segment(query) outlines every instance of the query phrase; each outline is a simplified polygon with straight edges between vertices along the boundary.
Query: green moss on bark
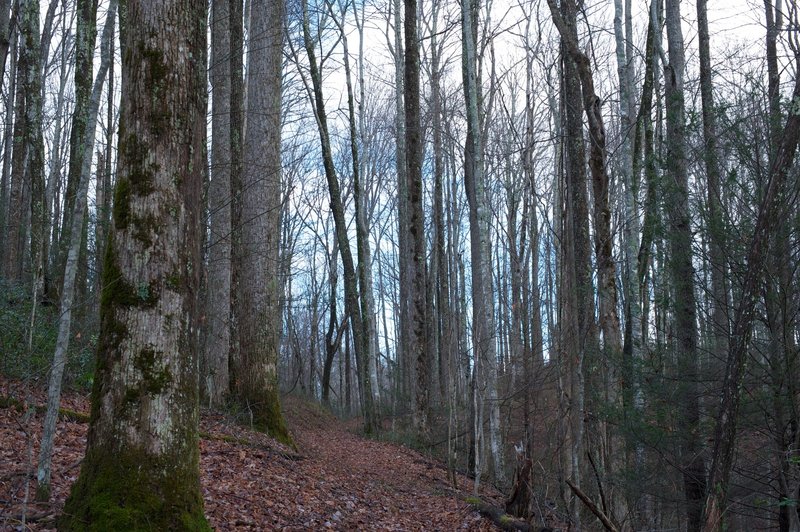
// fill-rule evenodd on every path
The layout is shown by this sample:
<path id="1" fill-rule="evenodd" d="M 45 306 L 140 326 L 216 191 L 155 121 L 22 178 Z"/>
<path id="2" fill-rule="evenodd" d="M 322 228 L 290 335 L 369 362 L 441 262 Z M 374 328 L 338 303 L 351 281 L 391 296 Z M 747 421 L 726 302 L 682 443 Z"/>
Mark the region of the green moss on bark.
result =
<path id="1" fill-rule="evenodd" d="M 187 464 L 185 459 L 170 461 L 166 457 L 154 458 L 141 451 L 113 452 L 89 451 L 85 457 L 80 476 L 73 488 L 58 522 L 58 529 L 64 531 L 99 531 L 122 530 L 134 532 L 139 531 L 207 531 L 211 530 L 205 519 L 196 463 L 193 467 L 181 467 L 174 464 Z"/>
<path id="2" fill-rule="evenodd" d="M 119 138 L 119 146 L 120 158 L 124 158 L 127 164 L 127 184 L 131 194 L 142 197 L 147 196 L 155 191 L 155 175 L 160 169 L 160 165 L 151 159 L 150 146 L 134 134 L 125 134 L 121 126 Z"/>
<path id="3" fill-rule="evenodd" d="M 114 205 L 113 216 L 115 228 L 122 230 L 126 229 L 128 225 L 130 217 L 130 182 L 126 179 L 120 179 L 117 184 L 114 191 Z"/>
<path id="4" fill-rule="evenodd" d="M 155 396 L 164 392 L 167 387 L 172 383 L 173 378 L 168 367 L 159 364 L 160 357 L 156 352 L 151 349 L 142 349 L 139 353 L 134 356 L 133 365 L 141 374 L 141 380 L 138 386 L 132 387 L 126 391 L 125 398 L 125 403 L 133 403 L 137 402 L 146 395 Z"/>
<path id="5" fill-rule="evenodd" d="M 273 391 L 269 391 L 265 393 L 265 399 L 259 408 L 254 408 L 253 417 L 253 427 L 254 429 L 268 434 L 275 439 L 297 450 L 296 446 L 287 428 L 284 417 L 281 411 L 280 403 L 280 399 L 277 393 Z"/>

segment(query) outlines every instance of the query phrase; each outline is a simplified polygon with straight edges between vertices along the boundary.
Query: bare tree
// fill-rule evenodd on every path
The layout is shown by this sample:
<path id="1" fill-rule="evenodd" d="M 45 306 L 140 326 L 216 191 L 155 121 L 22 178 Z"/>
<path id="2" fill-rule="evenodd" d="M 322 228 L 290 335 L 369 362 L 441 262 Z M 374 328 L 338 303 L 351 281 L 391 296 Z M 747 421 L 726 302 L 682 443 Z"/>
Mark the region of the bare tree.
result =
<path id="1" fill-rule="evenodd" d="M 362 393 L 362 408 L 364 415 L 364 431 L 369 434 L 377 430 L 375 407 L 369 370 L 366 347 L 370 341 L 366 336 L 370 332 L 364 330 L 364 322 L 361 315 L 363 311 L 360 305 L 357 274 L 351 251 L 340 184 L 334 163 L 328 126 L 328 121 L 322 87 L 321 67 L 317 60 L 314 43 L 310 28 L 308 3 L 304 0 L 302 4 L 302 20 L 303 42 L 309 63 L 309 73 L 311 80 L 311 86 L 306 85 L 306 89 L 312 101 L 320 140 L 324 170 L 328 187 L 336 235 L 344 271 L 345 306 L 352 329 L 358 377 Z"/>
<path id="2" fill-rule="evenodd" d="M 37 472 L 37 500 L 48 501 L 50 493 L 51 461 L 61 394 L 61 388 L 67 352 L 69 345 L 74 296 L 78 265 L 78 256 L 82 245 L 84 220 L 91 169 L 91 157 L 84 157 L 79 185 L 76 194 L 75 211 L 71 219 L 70 238 L 61 294 L 61 311 L 58 334 L 48 389 L 48 397 Z M 113 30 L 116 14 L 117 0 L 110 0 L 101 42 L 101 62 L 94 83 L 88 109 L 88 130 L 84 140 L 89 146 L 85 148 L 85 153 L 92 153 L 95 140 L 96 126 L 105 78 L 111 61 L 109 42 L 113 35 Z"/>
<path id="3" fill-rule="evenodd" d="M 464 2 L 461 9 L 462 29 L 462 72 L 467 114 L 467 134 L 464 161 L 464 181 L 469 207 L 470 247 L 472 262 L 473 349 L 475 360 L 475 390 L 485 390 L 485 405 L 489 414 L 489 443 L 495 480 L 501 485 L 505 485 L 505 468 L 503 455 L 499 405 L 497 390 L 497 368 L 495 326 L 493 303 L 490 242 L 489 238 L 490 220 L 484 171 L 484 151 L 479 90 L 477 46 L 479 3 L 475 0 Z M 482 430 L 481 424 L 476 420 L 478 430 Z"/>
<path id="4" fill-rule="evenodd" d="M 75 100 L 70 133 L 70 153 L 66 188 L 64 194 L 65 201 L 63 227 L 58 244 L 57 260 L 54 265 L 55 271 L 54 286 L 61 287 L 70 239 L 70 230 L 84 158 L 92 158 L 93 146 L 86 147 L 85 140 L 89 128 L 88 115 L 93 83 L 92 77 L 95 44 L 97 30 L 96 26 L 97 0 L 78 0 L 76 8 L 75 65 L 74 83 L 75 87 Z"/>

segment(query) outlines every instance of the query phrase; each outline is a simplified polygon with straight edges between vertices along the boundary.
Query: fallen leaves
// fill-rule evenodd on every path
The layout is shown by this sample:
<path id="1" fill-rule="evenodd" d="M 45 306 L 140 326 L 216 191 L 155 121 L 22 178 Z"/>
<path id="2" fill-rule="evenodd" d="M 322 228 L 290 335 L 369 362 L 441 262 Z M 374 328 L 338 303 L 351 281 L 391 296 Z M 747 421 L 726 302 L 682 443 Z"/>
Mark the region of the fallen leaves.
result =
<path id="1" fill-rule="evenodd" d="M 313 529 L 346 530 L 493 530 L 492 526 L 463 501 L 469 492 L 454 491 L 449 485 L 445 468 L 412 450 L 388 443 L 364 439 L 348 431 L 343 424 L 314 405 L 289 396 L 286 407 L 288 421 L 300 454 L 265 435 L 234 424 L 218 413 L 204 411 L 201 416 L 201 482 L 208 522 L 217 530 L 276 530 L 297 531 Z M 35 465 L 43 415 L 37 414 L 22 425 L 22 415 L 15 407 L 0 408 L 0 530 L 14 530 L 21 526 L 23 506 L 26 510 L 27 530 L 52 530 L 55 515 L 60 512 L 71 485 L 77 477 L 86 441 L 87 424 L 73 420 L 60 420 L 53 459 L 52 502 L 46 505 L 23 504 L 26 483 L 30 498 L 35 491 Z M 44 390 L 27 390 L 19 383 L 0 379 L 0 396 L 11 396 L 40 405 L 44 403 Z M 89 409 L 88 397 L 68 392 L 63 399 L 64 407 L 72 411 L 87 413 Z M 27 459 L 28 437 L 34 442 L 31 461 Z M 460 477 L 458 485 L 470 490 L 472 482 Z"/>

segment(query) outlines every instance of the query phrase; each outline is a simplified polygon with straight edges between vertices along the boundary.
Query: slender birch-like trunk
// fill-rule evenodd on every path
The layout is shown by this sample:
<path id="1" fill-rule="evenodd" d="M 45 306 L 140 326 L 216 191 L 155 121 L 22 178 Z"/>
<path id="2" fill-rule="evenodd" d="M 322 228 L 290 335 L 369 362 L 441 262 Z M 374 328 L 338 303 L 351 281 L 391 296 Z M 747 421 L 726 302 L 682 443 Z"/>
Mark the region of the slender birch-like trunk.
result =
<path id="1" fill-rule="evenodd" d="M 489 443 L 494 479 L 500 485 L 506 484 L 497 385 L 496 338 L 493 302 L 490 243 L 489 234 L 490 215 L 485 184 L 483 135 L 481 130 L 477 48 L 478 0 L 465 0 L 461 8 L 462 26 L 462 70 L 467 111 L 467 134 L 465 150 L 464 179 L 469 207 L 470 235 L 470 247 L 472 259 L 473 350 L 475 358 L 475 393 L 480 395 L 481 401 L 475 407 L 478 415 L 483 409 L 488 410 L 489 424 Z M 476 425 L 476 443 L 480 441 L 482 426 Z"/>
<path id="2" fill-rule="evenodd" d="M 48 396 L 37 471 L 37 501 L 48 501 L 50 496 L 51 464 L 66 356 L 69 345 L 73 304 L 78 266 L 78 256 L 82 244 L 84 217 L 91 174 L 91 157 L 85 157 L 83 163 L 74 207 L 75 211 L 71 217 L 70 238 L 61 294 L 59 328 L 48 387 Z M 92 153 L 95 140 L 97 119 L 106 75 L 112 58 L 108 44 L 112 36 L 116 13 L 117 0 L 111 0 L 101 40 L 101 62 L 95 80 L 88 107 L 87 135 L 83 140 L 88 144 L 84 149 L 84 153 Z"/>

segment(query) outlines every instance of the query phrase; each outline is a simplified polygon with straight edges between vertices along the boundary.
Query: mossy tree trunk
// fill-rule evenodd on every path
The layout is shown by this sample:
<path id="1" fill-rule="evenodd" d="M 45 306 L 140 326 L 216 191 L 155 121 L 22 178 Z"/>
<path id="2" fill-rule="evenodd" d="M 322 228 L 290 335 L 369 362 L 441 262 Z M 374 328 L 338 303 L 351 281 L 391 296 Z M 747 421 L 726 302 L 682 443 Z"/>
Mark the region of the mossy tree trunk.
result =
<path id="1" fill-rule="evenodd" d="M 205 169 L 206 104 L 205 51 L 205 1 L 179 0 L 165 4 L 159 0 L 127 1 L 123 32 L 122 89 L 118 173 L 110 241 L 106 251 L 101 309 L 101 324 L 87 450 L 78 479 L 66 503 L 59 524 L 59 530 L 207 530 L 199 484 L 197 337 L 197 307 L 200 268 L 201 187 Z"/>
<path id="2" fill-rule="evenodd" d="M 281 204 L 281 81 L 284 2 L 258 0 L 251 3 L 250 52 L 248 57 L 246 113 L 241 188 L 237 195 L 240 206 L 240 217 L 233 225 L 240 233 L 233 243 L 241 248 L 236 251 L 238 272 L 236 276 L 238 363 L 231 383 L 237 401 L 252 414 L 252 426 L 288 443 L 290 439 L 281 411 L 277 375 L 281 322 L 280 302 L 282 286 L 279 279 L 280 216 Z"/>
<path id="3" fill-rule="evenodd" d="M 88 115 L 93 83 L 92 71 L 97 30 L 96 25 L 98 0 L 77 0 L 76 6 L 75 65 L 74 85 L 75 89 L 75 100 L 70 133 L 69 162 L 65 195 L 64 218 L 58 246 L 57 258 L 54 268 L 53 287 L 61 287 L 63 283 L 62 278 L 70 244 L 72 220 L 84 158 L 92 156 L 92 146 L 87 147 L 85 142 L 89 121 Z"/>
<path id="4" fill-rule="evenodd" d="M 666 133 L 665 186 L 662 197 L 667 213 L 667 226 L 670 255 L 667 264 L 671 277 L 671 296 L 675 335 L 676 374 L 680 379 L 677 396 L 684 398 L 677 424 L 678 431 L 682 436 L 680 444 L 681 463 L 686 501 L 687 530 L 691 532 L 702 528 L 703 501 L 706 491 L 706 468 L 704 459 L 700 407 L 698 338 L 692 248 L 693 238 L 690 218 L 685 100 L 683 79 L 685 64 L 679 0 L 666 0 L 665 7 L 668 48 L 668 62 L 664 66 L 666 114 Z"/>
<path id="5" fill-rule="evenodd" d="M 404 66 L 404 93 L 406 184 L 404 192 L 407 209 L 407 232 L 403 235 L 408 239 L 409 265 L 409 287 L 408 316 L 411 334 L 407 347 L 415 369 L 415 387 L 413 421 L 415 430 L 421 438 L 427 439 L 429 431 L 428 419 L 430 388 L 430 367 L 427 341 L 426 260 L 426 241 L 423 205 L 422 168 L 423 160 L 423 137 L 421 123 L 420 94 L 420 56 L 417 17 L 418 9 L 416 0 L 404 0 L 404 37 L 405 43 Z"/>
<path id="6" fill-rule="evenodd" d="M 31 259 L 34 265 L 40 262 L 40 254 L 36 248 L 42 241 L 44 231 L 43 210 L 44 181 L 43 166 L 44 149 L 41 128 L 42 108 L 39 2 L 27 2 L 19 6 L 17 18 L 19 37 L 16 77 L 18 89 L 15 96 L 15 116 L 11 162 L 9 206 L 7 216 L 6 241 L 3 258 L 5 279 L 22 282 L 25 266 L 31 267 Z M 33 255 L 25 257 L 29 250 Z"/>

